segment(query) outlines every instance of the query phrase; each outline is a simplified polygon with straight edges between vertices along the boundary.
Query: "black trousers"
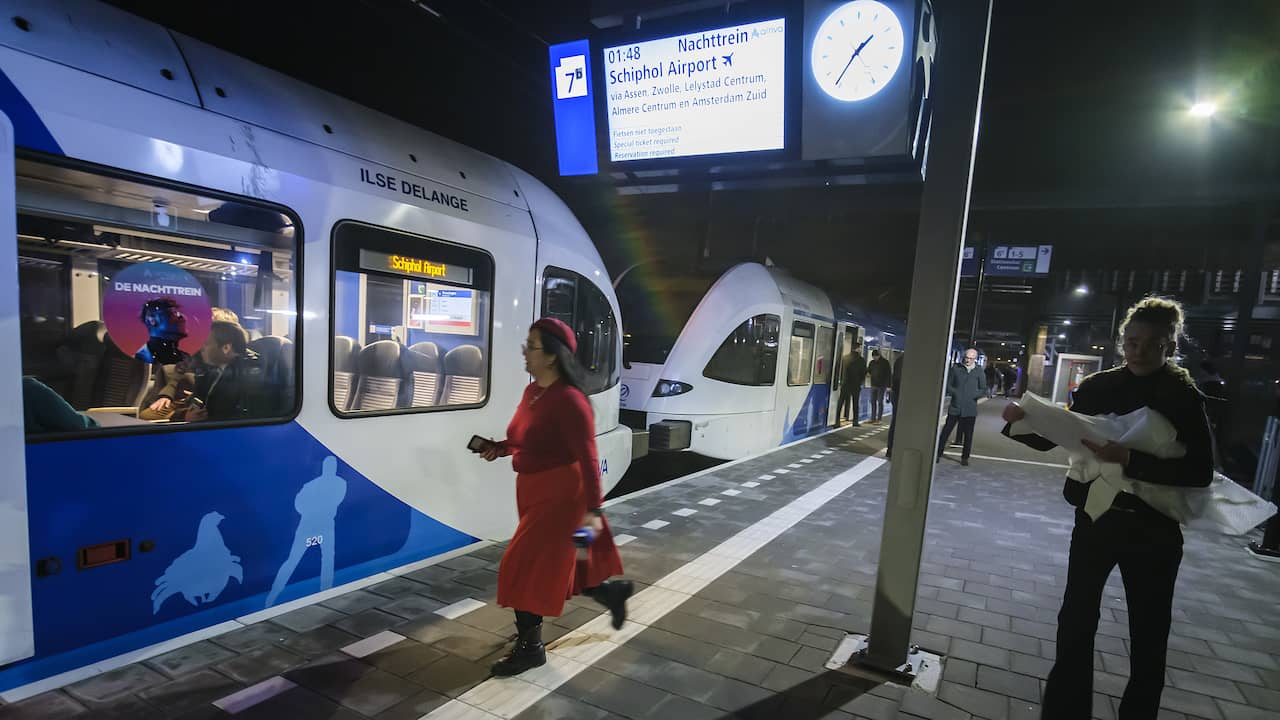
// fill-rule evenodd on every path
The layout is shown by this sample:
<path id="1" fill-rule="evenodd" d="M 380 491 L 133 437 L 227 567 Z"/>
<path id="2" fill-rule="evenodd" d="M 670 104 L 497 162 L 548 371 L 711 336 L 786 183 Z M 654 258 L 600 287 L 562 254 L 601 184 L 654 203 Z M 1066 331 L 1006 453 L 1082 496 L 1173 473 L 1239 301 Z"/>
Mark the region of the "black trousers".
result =
<path id="1" fill-rule="evenodd" d="M 1144 506 L 1135 510 L 1110 509 L 1095 522 L 1078 509 L 1071 542 L 1067 581 L 1058 621 L 1056 661 L 1048 677 L 1043 701 L 1042 720 L 1073 720 L 1092 717 L 1094 643 L 1105 584 L 1114 567 L 1119 566 L 1126 597 L 1130 626 L 1130 678 L 1119 708 L 1119 720 L 1156 719 L 1165 679 L 1165 664 L 1174 588 L 1182 553 L 1182 534 L 1177 523 Z"/>
<path id="2" fill-rule="evenodd" d="M 887 449 L 888 455 L 892 453 L 897 420 L 900 414 L 898 407 L 899 393 L 891 391 L 890 397 L 894 407 L 894 411 L 891 417 L 891 422 L 887 437 Z"/>
<path id="3" fill-rule="evenodd" d="M 848 417 L 853 423 L 857 423 L 860 409 L 861 387 L 851 387 L 849 383 L 845 383 L 841 388 L 837 408 L 837 415 L 835 421 L 837 426 L 843 417 Z"/>
<path id="4" fill-rule="evenodd" d="M 947 439 L 958 424 L 963 445 L 962 459 L 968 460 L 971 454 L 976 417 L 963 417 L 959 415 L 948 414 L 939 441 L 937 454 L 940 458 L 945 450 Z"/>

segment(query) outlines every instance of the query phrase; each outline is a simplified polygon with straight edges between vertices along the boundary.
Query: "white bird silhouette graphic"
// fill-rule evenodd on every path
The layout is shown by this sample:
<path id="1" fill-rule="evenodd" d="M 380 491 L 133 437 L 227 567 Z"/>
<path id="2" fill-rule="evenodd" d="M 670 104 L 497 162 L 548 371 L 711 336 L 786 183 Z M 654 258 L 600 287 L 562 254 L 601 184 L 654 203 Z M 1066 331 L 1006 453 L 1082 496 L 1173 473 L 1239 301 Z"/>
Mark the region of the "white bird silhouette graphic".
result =
<path id="1" fill-rule="evenodd" d="M 157 613 L 165 601 L 173 595 L 181 593 L 191 605 L 196 606 L 214 601 L 226 587 L 230 578 L 243 582 L 243 573 L 239 557 L 231 554 L 218 527 L 224 516 L 216 511 L 203 515 L 199 525 L 195 545 L 172 561 L 164 573 L 155 583 L 157 587 L 152 594 L 153 614 Z"/>

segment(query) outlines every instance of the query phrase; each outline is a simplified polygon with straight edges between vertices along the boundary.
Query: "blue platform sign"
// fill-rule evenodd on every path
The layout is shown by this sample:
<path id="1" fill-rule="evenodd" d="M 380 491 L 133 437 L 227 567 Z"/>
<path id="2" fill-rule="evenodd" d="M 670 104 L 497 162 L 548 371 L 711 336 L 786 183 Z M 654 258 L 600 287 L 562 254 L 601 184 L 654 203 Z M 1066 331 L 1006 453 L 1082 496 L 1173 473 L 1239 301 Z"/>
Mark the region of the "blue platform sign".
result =
<path id="1" fill-rule="evenodd" d="M 964 246 L 961 261 L 961 277 L 976 277 L 978 273 L 978 264 L 974 246 Z"/>
<path id="2" fill-rule="evenodd" d="M 593 91 L 591 77 L 590 46 L 586 39 L 549 46 L 549 62 L 552 78 L 553 108 L 560 175 L 585 175 L 598 173 Z"/>
<path id="3" fill-rule="evenodd" d="M 1027 246 L 995 245 L 990 248 L 984 273 L 989 276 L 1022 277 L 1043 276 L 1049 274 L 1053 247 L 1049 245 Z"/>

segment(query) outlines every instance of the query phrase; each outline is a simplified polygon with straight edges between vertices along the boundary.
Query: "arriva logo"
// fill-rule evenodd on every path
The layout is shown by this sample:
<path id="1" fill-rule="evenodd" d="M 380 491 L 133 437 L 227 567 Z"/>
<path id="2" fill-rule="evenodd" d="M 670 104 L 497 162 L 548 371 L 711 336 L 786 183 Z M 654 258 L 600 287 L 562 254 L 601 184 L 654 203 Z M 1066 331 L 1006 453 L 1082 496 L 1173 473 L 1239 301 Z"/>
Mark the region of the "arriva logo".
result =
<path id="1" fill-rule="evenodd" d="M 630 392 L 629 386 L 626 384 L 622 384 L 620 390 L 620 399 L 625 400 L 629 398 Z"/>
<path id="2" fill-rule="evenodd" d="M 607 459 L 601 459 L 599 462 L 599 467 L 600 473 L 602 477 L 608 475 L 608 464 Z"/>

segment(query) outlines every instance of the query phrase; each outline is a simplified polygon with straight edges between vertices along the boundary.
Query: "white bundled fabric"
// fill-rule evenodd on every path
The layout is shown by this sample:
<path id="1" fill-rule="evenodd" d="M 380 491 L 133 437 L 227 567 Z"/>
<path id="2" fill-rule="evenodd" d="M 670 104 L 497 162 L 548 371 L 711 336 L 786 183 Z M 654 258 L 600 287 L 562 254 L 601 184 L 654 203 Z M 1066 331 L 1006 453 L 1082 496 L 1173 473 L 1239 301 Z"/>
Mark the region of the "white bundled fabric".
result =
<path id="1" fill-rule="evenodd" d="M 1089 416 L 1073 413 L 1031 393 L 1026 393 L 1020 404 L 1027 416 L 1010 428 L 1011 435 L 1038 434 L 1068 451 L 1070 458 L 1068 477 L 1090 486 L 1084 509 L 1095 520 L 1108 510 L 1117 495 L 1122 492 L 1132 493 L 1163 514 L 1190 528 L 1211 530 L 1232 535 L 1244 534 L 1277 513 L 1277 507 L 1217 472 L 1208 488 L 1177 487 L 1135 480 L 1125 476 L 1122 464 L 1101 462 L 1081 441 L 1085 439 L 1100 445 L 1110 441 L 1165 459 L 1183 457 L 1187 450 L 1176 439 L 1176 430 L 1166 417 L 1146 407 L 1124 415 Z"/>

